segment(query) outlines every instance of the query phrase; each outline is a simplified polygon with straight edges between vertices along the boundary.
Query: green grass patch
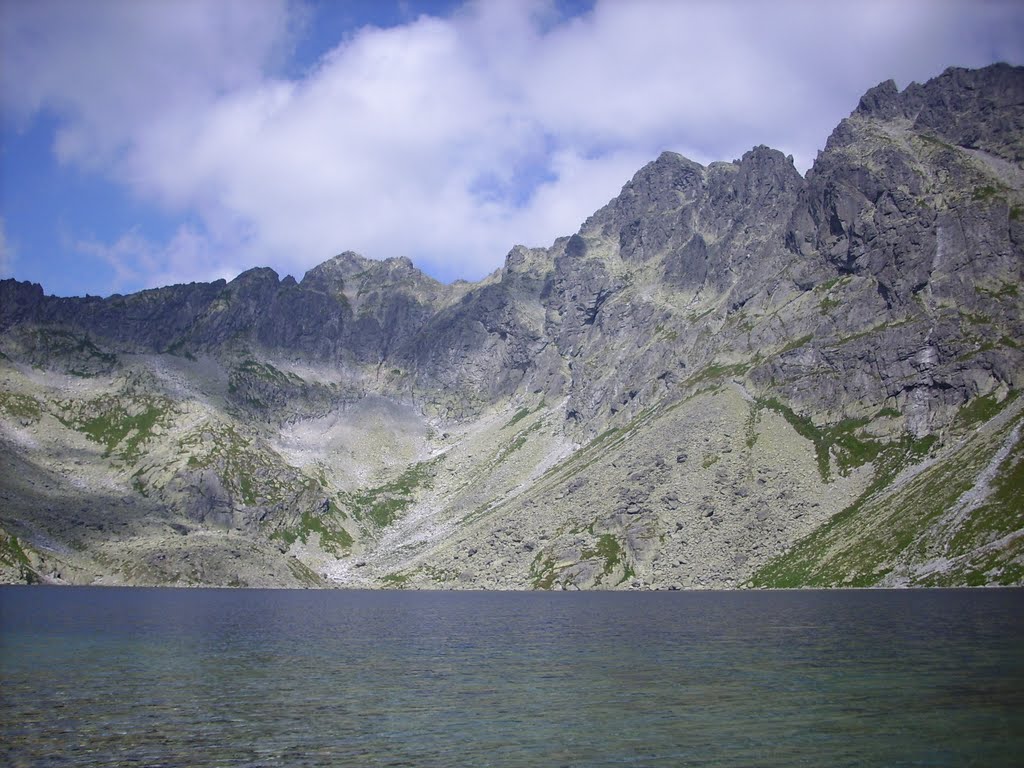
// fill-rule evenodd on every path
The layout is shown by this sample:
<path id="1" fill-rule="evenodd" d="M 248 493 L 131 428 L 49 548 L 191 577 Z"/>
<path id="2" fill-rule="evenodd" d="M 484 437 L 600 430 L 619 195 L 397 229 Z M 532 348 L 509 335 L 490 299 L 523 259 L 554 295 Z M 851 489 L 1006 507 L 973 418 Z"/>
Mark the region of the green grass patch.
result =
<path id="1" fill-rule="evenodd" d="M 403 588 L 407 585 L 410 580 L 410 575 L 399 572 L 393 572 L 383 576 L 381 580 L 384 584 L 390 587 Z"/>
<path id="2" fill-rule="evenodd" d="M 534 408 L 523 407 L 517 410 L 515 414 L 511 418 L 501 429 L 504 430 L 514 426 L 531 414 L 543 410 L 546 406 L 546 401 L 542 399 L 540 403 Z"/>
<path id="3" fill-rule="evenodd" d="M 499 449 L 494 460 L 494 467 L 507 459 L 526 444 L 531 433 L 539 431 L 542 427 L 542 422 L 538 421 L 516 435 L 512 442 Z"/>
<path id="4" fill-rule="evenodd" d="M 115 454 L 131 464 L 141 457 L 144 444 L 152 438 L 154 429 L 169 422 L 174 408 L 173 403 L 165 398 L 153 396 L 136 397 L 126 396 L 117 396 L 109 398 L 98 398 L 82 403 L 67 403 L 58 418 L 64 425 L 83 433 L 91 440 L 103 446 L 105 458 Z"/>
<path id="5" fill-rule="evenodd" d="M 839 299 L 835 299 L 830 296 L 826 296 L 819 301 L 819 310 L 821 314 L 828 314 L 842 303 Z"/>
<path id="6" fill-rule="evenodd" d="M 986 341 L 978 344 L 977 347 L 958 356 L 955 360 L 955 362 L 960 363 L 972 359 L 978 355 L 979 355 L 996 348 L 996 344 L 991 341 Z M 974 340 L 977 344 L 977 339 Z"/>
<path id="7" fill-rule="evenodd" d="M 299 582 L 306 586 L 315 588 L 324 586 L 324 581 L 321 577 L 302 562 L 294 558 L 288 558 L 287 563 L 288 568 Z"/>
<path id="8" fill-rule="evenodd" d="M 526 443 L 527 439 L 526 434 L 521 434 L 513 441 L 501 455 L 498 460 L 499 462 L 505 459 L 512 453 L 523 447 Z"/>
<path id="9" fill-rule="evenodd" d="M 601 583 L 602 579 L 611 575 L 620 564 L 623 566 L 624 573 L 615 586 L 635 576 L 633 570 L 624 560 L 624 553 L 618 540 L 615 536 L 607 532 L 599 536 L 595 547 L 582 550 L 581 560 L 597 559 L 603 561 L 602 573 L 598 578 L 596 583 Z"/>
<path id="10" fill-rule="evenodd" d="M 891 330 L 915 322 L 915 318 L 907 318 L 902 320 L 889 323 L 883 323 L 865 330 L 844 336 L 840 336 L 837 341 L 838 345 L 843 345 L 886 330 Z M 920 297 L 915 294 L 915 299 Z"/>
<path id="11" fill-rule="evenodd" d="M 813 290 L 817 293 L 821 293 L 826 294 L 835 287 L 841 285 L 845 285 L 853 279 L 848 275 L 839 275 L 815 286 Z"/>
<path id="12" fill-rule="evenodd" d="M 757 400 L 756 407 L 769 409 L 781 414 L 799 435 L 812 442 L 814 446 L 819 472 L 824 482 L 831 480 L 831 465 L 833 454 L 840 474 L 845 476 L 850 470 L 874 461 L 882 450 L 882 443 L 857 432 L 870 421 L 866 418 L 848 419 L 832 425 L 819 427 L 808 417 L 797 414 L 788 406 L 775 398 Z"/>
<path id="13" fill-rule="evenodd" d="M 776 354 L 780 356 L 806 345 L 813 339 L 813 335 L 809 334 L 793 340 L 789 342 Z"/>
<path id="14" fill-rule="evenodd" d="M 933 136 L 925 134 L 918 134 L 918 136 L 922 141 L 945 150 L 957 150 L 954 146 Z"/>
<path id="15" fill-rule="evenodd" d="M 101 415 L 87 421 L 80 426 L 80 430 L 97 443 L 105 445 L 105 456 L 109 456 L 113 450 L 124 442 L 121 452 L 124 457 L 129 460 L 138 456 L 139 446 L 151 436 L 151 432 L 163 414 L 163 410 L 149 405 L 142 413 L 135 415 L 114 412 Z"/>
<path id="16" fill-rule="evenodd" d="M 748 415 L 744 425 L 745 443 L 748 449 L 752 449 L 756 443 L 758 438 L 757 429 L 757 425 L 760 419 L 760 410 L 756 403 L 751 403 Z"/>
<path id="17" fill-rule="evenodd" d="M 436 583 L 443 584 L 456 580 L 459 577 L 457 572 L 449 569 L 445 569 L 431 565 L 423 565 L 419 570 Z"/>
<path id="18" fill-rule="evenodd" d="M 594 583 L 601 584 L 602 580 L 614 574 L 618 568 L 622 567 L 622 574 L 613 587 L 635 577 L 635 572 L 626 560 L 624 551 L 619 541 L 612 533 L 600 534 L 593 546 L 582 549 L 580 555 L 580 562 L 588 560 L 599 560 L 602 564 L 602 570 Z M 558 577 L 567 566 L 558 567 L 555 560 L 550 554 L 540 551 L 535 555 L 530 567 L 528 577 L 533 589 L 542 590 L 549 590 L 553 588 Z M 575 530 L 580 533 L 586 531 L 593 535 L 594 523 Z"/>
<path id="19" fill-rule="evenodd" d="M 271 534 L 270 538 L 284 541 L 290 547 L 294 542 L 300 538 L 300 533 L 298 529 L 280 529 Z"/>
<path id="20" fill-rule="evenodd" d="M 547 555 L 539 551 L 532 561 L 528 576 L 533 589 L 538 590 L 551 590 L 559 572 L 556 566 L 553 556 Z"/>
<path id="21" fill-rule="evenodd" d="M 394 480 L 379 486 L 363 490 L 350 495 L 349 500 L 353 514 L 356 519 L 368 520 L 379 527 L 387 526 L 392 522 L 414 502 L 418 489 L 429 485 L 435 475 L 437 467 L 444 457 L 442 456 L 429 461 L 417 463 L 408 468 Z"/>
<path id="22" fill-rule="evenodd" d="M 989 201 L 1004 191 L 999 187 L 991 185 L 982 185 L 975 188 L 972 193 L 972 200 L 977 201 Z"/>
<path id="23" fill-rule="evenodd" d="M 729 378 L 737 377 L 745 375 L 752 366 L 750 362 L 745 363 L 727 364 L 721 364 L 713 363 L 701 369 L 689 377 L 684 382 L 684 386 L 691 387 L 701 383 L 717 380 L 728 377 Z"/>
<path id="24" fill-rule="evenodd" d="M 879 502 L 880 495 L 907 466 L 919 462 L 928 454 L 935 442 L 934 435 L 918 441 L 907 436 L 899 441 L 885 445 L 875 461 L 875 475 L 866 491 L 853 503 L 784 553 L 760 568 L 748 581 L 749 586 L 765 588 L 834 587 L 862 587 L 877 584 L 890 570 L 892 561 L 911 546 L 920 533 L 969 487 L 971 480 L 953 466 L 939 466 L 925 471 L 898 493 Z"/>
<path id="25" fill-rule="evenodd" d="M 954 536 L 951 543 L 951 553 L 956 555 L 968 554 L 973 550 L 994 540 L 1016 531 L 1024 530 L 1024 440 L 1018 440 L 1015 447 L 999 466 L 987 503 L 975 510 L 971 514 Z"/>
<path id="26" fill-rule="evenodd" d="M 329 527 L 325 524 L 325 520 L 312 512 L 307 511 L 302 514 L 301 522 L 303 530 L 309 533 L 315 533 L 319 534 L 320 547 L 326 551 L 330 551 L 336 554 L 341 554 L 341 550 L 347 550 L 353 545 L 353 539 L 346 529 L 338 525 Z M 334 516 L 339 516 L 335 505 L 331 501 L 328 514 L 334 513 Z"/>
<path id="27" fill-rule="evenodd" d="M 510 428 L 526 417 L 531 413 L 531 409 L 523 407 L 518 410 L 504 426 L 503 429 Z"/>
<path id="28" fill-rule="evenodd" d="M 988 315 L 966 312 L 968 311 L 961 310 L 959 315 L 973 325 L 993 325 L 993 319 Z"/>
<path id="29" fill-rule="evenodd" d="M 1004 282 L 997 288 L 993 289 L 980 286 L 975 286 L 975 293 L 981 296 L 992 298 L 997 300 L 1009 298 L 1016 298 L 1020 295 L 1018 286 L 1012 283 Z M 991 323 L 990 318 L 986 322 Z"/>
<path id="30" fill-rule="evenodd" d="M 16 536 L 8 534 L 0 529 L 0 563 L 18 569 L 21 578 L 27 583 L 34 583 L 38 581 L 38 575 L 32 567 L 29 560 Z"/>
<path id="31" fill-rule="evenodd" d="M 994 417 L 1015 400 L 1020 391 L 1012 389 L 1003 400 L 999 401 L 995 394 L 991 394 L 974 398 L 960 408 L 954 421 L 954 427 L 961 430 L 972 429 Z"/>
<path id="32" fill-rule="evenodd" d="M 0 392 L 0 410 L 15 418 L 23 419 L 38 420 L 42 413 L 42 408 L 40 403 L 36 398 L 16 393 Z"/>
<path id="33" fill-rule="evenodd" d="M 271 534 L 271 538 L 283 541 L 290 546 L 297 540 L 307 543 L 312 534 L 318 534 L 320 548 L 337 556 L 345 555 L 355 541 L 339 521 L 347 517 L 332 500 L 328 500 L 327 508 L 322 512 L 307 509 L 302 514 L 296 527 L 290 528 L 281 528 Z"/>
<path id="34" fill-rule="evenodd" d="M 965 573 L 964 583 L 970 586 L 982 586 L 990 584 L 995 584 L 1001 586 L 1019 586 L 1024 583 L 1024 568 L 1022 547 L 1018 545 L 1005 552 L 996 552 L 972 564 L 972 568 Z"/>
<path id="35" fill-rule="evenodd" d="M 678 340 L 678 332 L 675 330 L 666 328 L 664 325 L 658 324 L 655 329 L 654 335 L 663 339 L 671 343 Z"/>

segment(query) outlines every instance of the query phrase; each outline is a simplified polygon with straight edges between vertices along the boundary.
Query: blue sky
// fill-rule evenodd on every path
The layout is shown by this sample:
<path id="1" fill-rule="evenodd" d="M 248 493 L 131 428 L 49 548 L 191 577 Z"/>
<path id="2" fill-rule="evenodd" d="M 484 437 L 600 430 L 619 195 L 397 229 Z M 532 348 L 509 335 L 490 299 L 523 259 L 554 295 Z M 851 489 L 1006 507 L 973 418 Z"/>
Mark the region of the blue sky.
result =
<path id="1" fill-rule="evenodd" d="M 863 91 L 890 77 L 901 87 L 937 75 L 948 66 L 983 66 L 998 60 L 1024 65 L 1024 5 L 1016 1 L 884 0 L 851 3 L 651 0 L 308 1 L 288 0 L 0 0 L 0 276 L 37 282 L 56 295 L 124 293 L 171 283 L 228 278 L 256 265 L 296 276 L 344 249 L 375 258 L 406 256 L 438 280 L 478 279 L 500 266 L 512 244 L 543 245 L 573 232 L 644 164 L 668 148 L 703 163 L 733 159 L 762 142 L 786 152 L 805 172 L 837 122 L 852 110 Z"/>

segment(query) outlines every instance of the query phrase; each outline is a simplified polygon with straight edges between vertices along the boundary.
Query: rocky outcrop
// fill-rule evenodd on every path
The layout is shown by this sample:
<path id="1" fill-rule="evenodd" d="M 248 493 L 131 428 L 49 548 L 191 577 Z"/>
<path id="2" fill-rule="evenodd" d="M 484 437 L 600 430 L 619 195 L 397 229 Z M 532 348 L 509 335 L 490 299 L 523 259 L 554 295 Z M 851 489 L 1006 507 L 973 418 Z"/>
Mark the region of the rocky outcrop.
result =
<path id="1" fill-rule="evenodd" d="M 462 586 L 595 586 L 736 584 L 753 575 L 843 509 L 891 509 L 877 498 L 907 462 L 935 461 L 974 425 L 1012 406 L 1024 372 L 1024 69 L 999 65 L 976 71 L 956 69 L 901 91 L 890 81 L 871 89 L 831 136 L 805 178 L 781 152 L 760 145 L 734 161 L 701 165 L 669 151 L 644 167 L 575 233 L 544 248 L 513 247 L 502 269 L 479 283 L 439 284 L 402 258 L 379 262 L 344 252 L 295 279 L 261 267 L 229 281 L 175 286 L 108 298 L 49 298 L 37 284 L 0 281 L 0 349 L 8 392 L 0 392 L 7 451 L 24 444 L 43 465 L 60 455 L 60 440 L 105 446 L 103 455 L 88 454 L 140 495 L 140 508 L 181 525 L 266 538 L 252 562 L 281 550 L 296 560 L 295 578 L 310 580 L 307 566 L 340 581 L 427 574 L 455 573 Z M 403 418 L 371 429 L 357 411 L 374 397 Z M 20 542 L 40 535 L 21 512 L 0 519 Z M 975 440 L 979 457 L 1006 437 L 998 430 Z M 37 369 L 63 373 L 71 383 L 39 381 Z M 346 555 L 359 552 L 363 566 L 349 569 Z M 824 508 L 812 500 L 826 492 L 835 498 Z M 44 471 L 39 482 L 67 488 Z"/>

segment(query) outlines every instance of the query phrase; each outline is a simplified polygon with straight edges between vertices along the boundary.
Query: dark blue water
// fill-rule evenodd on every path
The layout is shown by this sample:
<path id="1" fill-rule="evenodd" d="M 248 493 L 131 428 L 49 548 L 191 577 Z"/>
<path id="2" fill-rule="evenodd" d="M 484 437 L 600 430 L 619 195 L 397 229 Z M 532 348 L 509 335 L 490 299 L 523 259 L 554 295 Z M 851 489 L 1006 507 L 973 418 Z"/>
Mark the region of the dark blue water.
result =
<path id="1" fill-rule="evenodd" d="M 472 593 L 247 591 L 12 587 L 0 591 L 0 765 L 35 766 L 1008 766 L 1024 764 L 1024 591 L 637 593 Z"/>

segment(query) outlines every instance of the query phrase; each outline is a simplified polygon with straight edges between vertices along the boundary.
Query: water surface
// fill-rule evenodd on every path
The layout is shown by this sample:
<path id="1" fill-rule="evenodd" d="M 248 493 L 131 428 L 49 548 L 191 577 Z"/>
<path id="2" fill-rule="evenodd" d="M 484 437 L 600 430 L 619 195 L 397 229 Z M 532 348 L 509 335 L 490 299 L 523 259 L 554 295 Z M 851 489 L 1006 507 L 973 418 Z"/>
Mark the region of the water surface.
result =
<path id="1" fill-rule="evenodd" d="M 1024 590 L 598 593 L 391 592 L 0 587 L 0 764 L 19 766 L 866 766 L 1019 766 L 1024 746 Z"/>

